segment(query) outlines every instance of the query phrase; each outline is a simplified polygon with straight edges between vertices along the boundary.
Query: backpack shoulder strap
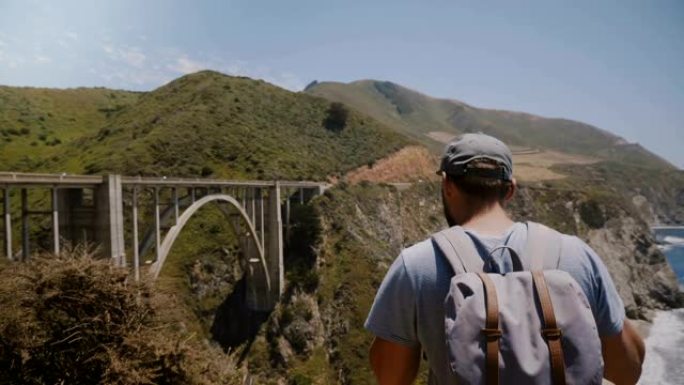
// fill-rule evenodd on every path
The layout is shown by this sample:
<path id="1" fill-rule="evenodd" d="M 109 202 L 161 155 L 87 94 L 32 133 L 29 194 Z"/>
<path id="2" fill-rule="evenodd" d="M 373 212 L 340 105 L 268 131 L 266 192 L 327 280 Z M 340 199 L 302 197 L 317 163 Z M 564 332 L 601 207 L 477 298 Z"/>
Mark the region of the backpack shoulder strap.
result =
<path id="1" fill-rule="evenodd" d="M 533 271 L 538 270 L 542 270 L 557 269 L 560 261 L 561 247 L 561 234 L 553 229 L 538 223 L 532 222 L 527 222 L 527 241 L 524 254 L 527 260 L 528 269 Z"/>
<path id="2" fill-rule="evenodd" d="M 436 233 L 432 237 L 434 242 L 445 256 L 452 268 L 455 274 L 470 272 L 479 272 L 483 271 L 484 262 L 477 251 L 471 239 L 459 225 Z"/>

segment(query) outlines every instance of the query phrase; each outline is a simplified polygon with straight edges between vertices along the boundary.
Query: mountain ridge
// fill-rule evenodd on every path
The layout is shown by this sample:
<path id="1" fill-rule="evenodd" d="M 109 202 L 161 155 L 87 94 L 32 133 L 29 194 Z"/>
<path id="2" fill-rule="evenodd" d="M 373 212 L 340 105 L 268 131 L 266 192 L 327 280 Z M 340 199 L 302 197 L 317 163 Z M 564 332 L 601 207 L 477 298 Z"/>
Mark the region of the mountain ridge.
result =
<path id="1" fill-rule="evenodd" d="M 9 155 L 3 160 L 0 156 L 0 167 L 12 171 L 44 171 L 93 174 L 107 172 L 118 172 L 148 175 L 209 176 L 228 178 L 284 178 L 325 180 L 330 175 L 338 175 L 389 154 L 408 144 L 408 140 L 371 118 L 352 110 L 344 110 L 339 126 L 328 128 L 331 102 L 314 96 L 290 92 L 261 80 L 229 76 L 213 71 L 201 71 L 174 80 L 152 91 L 126 95 L 131 97 L 124 103 L 110 102 L 122 98 L 117 91 L 83 90 L 87 93 L 107 93 L 102 102 L 84 104 L 79 107 L 90 118 L 80 121 L 81 115 L 70 118 L 69 123 L 52 129 L 49 119 L 42 121 L 43 111 L 27 112 L 18 117 L 15 111 L 26 102 L 21 99 L 22 90 L 5 88 L 5 94 L 15 102 L 0 104 L 0 121 L 10 122 L 21 128 L 16 131 L 22 143 L 13 138 L 5 142 L 0 141 L 0 152 Z M 40 130 L 45 130 L 61 139 L 51 147 L 35 140 L 34 135 L 40 135 Z M 77 91 L 65 90 L 42 91 L 65 97 Z M 29 121 L 40 128 L 27 127 Z"/>
<path id="2" fill-rule="evenodd" d="M 607 130 L 585 123 L 566 118 L 546 117 L 530 113 L 489 108 L 476 107 L 456 99 L 437 98 L 392 82 L 367 79 L 347 83 L 339 82 L 312 82 L 303 92 L 319 96 L 347 104 L 387 124 L 392 125 L 399 131 L 417 140 L 436 151 L 441 150 L 442 144 L 430 138 L 424 137 L 431 132 L 449 132 L 455 135 L 467 132 L 485 132 L 499 137 L 511 145 L 523 146 L 530 145 L 574 153 L 589 154 L 598 154 L 607 160 L 622 161 L 635 165 L 646 165 L 658 168 L 676 168 L 671 163 L 637 143 L 630 143 L 618 135 Z"/>

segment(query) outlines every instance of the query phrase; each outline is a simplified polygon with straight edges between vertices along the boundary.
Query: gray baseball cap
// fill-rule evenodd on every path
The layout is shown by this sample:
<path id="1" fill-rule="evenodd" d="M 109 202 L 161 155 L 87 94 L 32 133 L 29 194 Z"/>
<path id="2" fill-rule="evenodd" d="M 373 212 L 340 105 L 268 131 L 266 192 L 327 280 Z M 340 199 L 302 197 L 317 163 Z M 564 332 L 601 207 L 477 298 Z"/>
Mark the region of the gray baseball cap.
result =
<path id="1" fill-rule="evenodd" d="M 440 174 L 443 172 L 451 176 L 474 175 L 482 177 L 493 178 L 508 181 L 512 180 L 512 155 L 510 149 L 500 140 L 488 135 L 480 133 L 467 133 L 455 139 L 448 144 L 445 149 L 442 158 L 440 168 L 436 173 Z M 487 159 L 496 162 L 500 167 L 491 169 L 487 168 L 476 168 L 469 164 L 473 161 L 479 159 Z"/>

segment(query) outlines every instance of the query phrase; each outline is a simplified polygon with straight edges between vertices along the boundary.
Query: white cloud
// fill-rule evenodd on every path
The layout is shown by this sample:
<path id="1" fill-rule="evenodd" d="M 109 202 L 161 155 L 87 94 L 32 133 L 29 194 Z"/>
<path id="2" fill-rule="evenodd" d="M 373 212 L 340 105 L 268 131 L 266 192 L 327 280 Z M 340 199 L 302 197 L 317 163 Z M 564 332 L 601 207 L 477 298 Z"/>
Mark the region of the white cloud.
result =
<path id="1" fill-rule="evenodd" d="M 72 40 L 78 40 L 79 36 L 77 33 L 70 31 L 65 33 L 65 36 Z"/>
<path id="2" fill-rule="evenodd" d="M 181 74 L 187 74 L 197 72 L 201 70 L 206 69 L 209 67 L 208 65 L 199 61 L 191 59 L 186 55 L 182 55 L 176 59 L 174 64 L 167 66 L 171 70 Z"/>
<path id="3" fill-rule="evenodd" d="M 294 91 L 298 91 L 304 88 L 304 82 L 293 73 L 287 72 L 276 71 L 266 66 L 253 66 L 249 62 L 242 60 L 233 60 L 227 61 L 215 56 L 203 59 L 194 58 L 187 54 L 181 54 L 175 58 L 167 68 L 175 74 L 179 74 L 183 75 L 197 72 L 202 70 L 209 69 L 224 73 L 228 75 L 237 76 L 245 76 L 256 79 L 261 79 L 287 89 Z"/>
<path id="4" fill-rule="evenodd" d="M 52 62 L 52 59 L 49 57 L 41 55 L 35 55 L 34 58 L 34 63 L 39 64 L 48 64 Z"/>
<path id="5" fill-rule="evenodd" d="M 287 72 L 280 72 L 273 75 L 264 78 L 264 80 L 274 84 L 291 91 L 301 91 L 305 86 L 304 81 L 294 74 Z"/>
<path id="6" fill-rule="evenodd" d="M 293 91 L 300 91 L 304 86 L 304 82 L 293 73 L 274 70 L 266 66 L 257 66 L 242 60 L 228 60 L 215 54 L 192 55 L 169 47 L 160 47 L 143 52 L 138 47 L 117 44 L 108 39 L 100 42 L 100 49 L 104 52 L 106 60 L 92 68 L 91 73 L 96 74 L 110 86 L 122 88 L 131 87 L 138 89 L 152 88 L 160 86 L 177 77 L 207 69 L 215 70 L 232 76 L 245 76 L 257 79 L 261 79 Z"/>
<path id="7" fill-rule="evenodd" d="M 146 56 L 140 52 L 136 50 L 124 50 L 120 52 L 122 57 L 124 61 L 130 65 L 137 67 L 141 67 L 145 62 Z"/>
<path id="8" fill-rule="evenodd" d="M 115 47 L 110 44 L 103 44 L 101 47 L 107 55 L 110 60 L 122 62 L 130 66 L 141 68 L 143 67 L 147 59 L 146 55 L 141 52 L 138 48 L 134 47 L 129 47 L 125 46 Z"/>
<path id="9" fill-rule="evenodd" d="M 0 63 L 4 64 L 7 68 L 11 69 L 15 69 L 19 68 L 27 63 L 25 57 L 20 54 L 17 54 L 12 51 L 8 52 L 0 50 Z"/>

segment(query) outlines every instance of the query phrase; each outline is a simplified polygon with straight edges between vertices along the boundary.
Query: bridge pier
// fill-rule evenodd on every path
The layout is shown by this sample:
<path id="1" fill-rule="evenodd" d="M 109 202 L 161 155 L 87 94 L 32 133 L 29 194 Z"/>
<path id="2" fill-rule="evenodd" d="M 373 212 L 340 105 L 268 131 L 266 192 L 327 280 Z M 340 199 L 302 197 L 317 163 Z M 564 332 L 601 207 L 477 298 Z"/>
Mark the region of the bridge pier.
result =
<path id="1" fill-rule="evenodd" d="M 60 251 L 60 243 L 59 220 L 58 189 L 55 187 L 53 187 L 51 192 L 52 218 L 53 247 L 53 252 L 56 256 Z"/>
<path id="2" fill-rule="evenodd" d="M 251 310 L 260 311 L 268 311 L 274 308 L 284 290 L 283 234 L 282 227 L 281 200 L 280 186 L 277 181 L 274 186 L 268 189 L 268 200 L 266 218 L 264 218 L 264 201 L 261 193 L 261 222 L 260 227 L 262 231 L 261 236 L 264 254 L 266 261 L 267 273 L 270 279 L 270 289 L 268 285 L 267 278 L 263 271 L 258 265 L 259 261 L 256 247 L 245 247 L 247 263 L 247 282 L 246 303 Z M 246 204 L 250 217 L 255 218 L 257 209 L 255 204 Z M 248 244 L 254 240 L 244 239 L 242 244 Z M 266 237 L 263 233 L 264 223 L 266 227 Z"/>
<path id="3" fill-rule="evenodd" d="M 96 224 L 95 241 L 102 246 L 102 252 L 104 256 L 112 258 L 116 266 L 123 266 L 125 257 L 123 208 L 122 181 L 120 175 L 108 175 L 104 177 L 103 184 L 96 189 L 96 198 L 95 200 L 97 213 L 96 218 Z"/>
<path id="4" fill-rule="evenodd" d="M 4 241 L 6 257 L 10 260 L 13 260 L 12 236 L 11 212 L 10 201 L 10 188 L 6 187 L 3 192 L 4 232 Z"/>
<path id="5" fill-rule="evenodd" d="M 117 175 L 103 176 L 103 183 L 94 187 L 92 202 L 86 199 L 85 188 L 62 188 L 54 190 L 53 223 L 58 229 L 55 233 L 55 242 L 61 237 L 73 243 L 86 242 L 92 242 L 98 245 L 100 254 L 112 258 L 116 266 L 125 266 L 124 222 L 123 217 L 123 202 L 121 176 Z M 57 251 L 58 246 L 54 246 Z"/>
<path id="6" fill-rule="evenodd" d="M 30 256 L 30 244 L 29 229 L 30 231 L 29 222 L 28 197 L 28 192 L 26 188 L 22 188 L 21 191 L 21 208 L 22 230 L 22 260 L 27 260 Z"/>

